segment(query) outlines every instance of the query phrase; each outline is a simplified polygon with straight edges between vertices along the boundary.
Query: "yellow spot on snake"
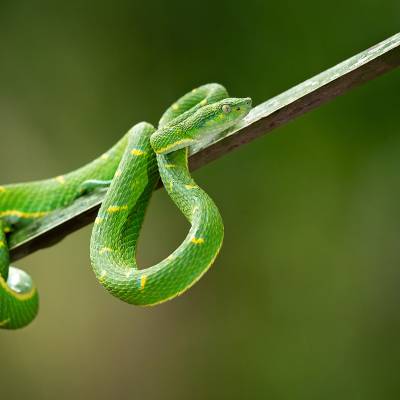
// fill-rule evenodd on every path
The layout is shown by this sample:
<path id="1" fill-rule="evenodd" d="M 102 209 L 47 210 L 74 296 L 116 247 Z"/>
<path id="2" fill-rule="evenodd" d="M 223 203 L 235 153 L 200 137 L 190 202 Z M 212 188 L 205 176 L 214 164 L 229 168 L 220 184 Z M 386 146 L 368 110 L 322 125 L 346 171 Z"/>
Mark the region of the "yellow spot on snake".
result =
<path id="1" fill-rule="evenodd" d="M 107 252 L 113 252 L 113 250 L 111 248 L 107 247 L 102 247 L 104 248 L 100 249 L 99 254 L 103 254 Z"/>
<path id="2" fill-rule="evenodd" d="M 116 177 L 118 177 L 122 175 L 122 171 L 119 169 L 118 169 L 115 174 Z"/>
<path id="3" fill-rule="evenodd" d="M 50 212 L 24 212 L 17 210 L 8 210 L 0 212 L 0 217 L 5 217 L 12 216 L 20 218 L 33 219 L 42 217 L 48 214 Z"/>
<path id="4" fill-rule="evenodd" d="M 105 276 L 106 278 L 107 272 L 106 270 L 103 270 L 100 275 L 99 279 L 100 281 L 104 280 Z"/>
<path id="5" fill-rule="evenodd" d="M 7 189 L 3 186 L 0 186 L 0 193 L 7 191 L 5 190 Z"/>
<path id="6" fill-rule="evenodd" d="M 101 154 L 101 159 L 104 160 L 106 160 L 110 157 L 109 154 L 105 153 L 102 155 Z"/>
<path id="7" fill-rule="evenodd" d="M 107 210 L 108 213 L 113 213 L 121 211 L 124 211 L 128 209 L 128 206 L 126 205 L 122 205 L 124 206 L 110 206 Z"/>
<path id="8" fill-rule="evenodd" d="M 174 164 L 165 164 L 165 167 L 168 168 L 174 168 L 177 166 Z"/>
<path id="9" fill-rule="evenodd" d="M 178 140 L 178 141 L 168 145 L 162 148 L 157 150 L 156 153 L 159 154 L 165 152 L 174 147 L 181 144 L 186 143 L 193 143 L 193 139 L 186 138 L 184 139 Z"/>
<path id="10" fill-rule="evenodd" d="M 169 190 L 172 191 L 173 189 L 173 181 L 170 181 L 169 184 Z"/>
<path id="11" fill-rule="evenodd" d="M 142 275 L 140 281 L 140 290 L 143 290 L 146 284 L 147 279 L 147 275 Z"/>
<path id="12" fill-rule="evenodd" d="M 0 327 L 4 327 L 5 326 L 10 322 L 10 318 L 7 319 L 0 322 Z"/>
<path id="13" fill-rule="evenodd" d="M 201 101 L 200 104 L 201 106 L 205 106 L 207 103 L 208 102 L 207 99 L 205 99 Z"/>
<path id="14" fill-rule="evenodd" d="M 23 301 L 29 300 L 30 299 L 34 296 L 36 292 L 36 288 L 32 287 L 30 291 L 26 293 L 18 293 L 14 291 L 9 287 L 4 279 L 0 276 L 0 287 L 1 287 L 9 294 L 18 300 Z"/>
<path id="15" fill-rule="evenodd" d="M 220 245 L 217 251 L 216 251 L 214 256 L 210 262 L 200 275 L 198 275 L 197 278 L 192 281 L 189 285 L 184 288 L 179 292 L 174 294 L 167 298 L 165 298 L 157 302 L 150 304 L 150 306 L 154 306 L 162 303 L 177 296 L 179 296 L 191 287 L 197 282 L 198 282 L 205 273 L 211 266 L 214 262 L 220 250 Z"/>
<path id="16" fill-rule="evenodd" d="M 103 220 L 103 218 L 99 217 L 98 216 L 95 220 L 95 224 L 100 224 Z"/>
<path id="17" fill-rule="evenodd" d="M 224 120 L 226 115 L 227 114 L 222 113 L 216 118 L 219 120 Z"/>
<path id="18" fill-rule="evenodd" d="M 179 108 L 179 104 L 176 104 L 176 103 L 172 105 L 172 109 L 175 111 L 177 111 Z"/>
<path id="19" fill-rule="evenodd" d="M 141 156 L 146 154 L 147 153 L 139 149 L 134 148 L 136 149 L 133 149 L 131 150 L 131 154 L 137 156 Z"/>
<path id="20" fill-rule="evenodd" d="M 189 184 L 184 186 L 186 187 L 185 188 L 189 190 L 194 189 L 199 187 L 197 185 Z"/>
<path id="21" fill-rule="evenodd" d="M 54 179 L 61 184 L 65 184 L 66 181 L 64 176 L 58 176 Z"/>
<path id="22" fill-rule="evenodd" d="M 193 237 L 191 240 L 191 242 L 197 245 L 198 244 L 202 244 L 204 243 L 204 239 L 203 238 L 199 238 Z"/>
<path id="23" fill-rule="evenodd" d="M 192 94 L 193 93 L 197 92 L 197 88 L 195 88 L 192 90 Z"/>

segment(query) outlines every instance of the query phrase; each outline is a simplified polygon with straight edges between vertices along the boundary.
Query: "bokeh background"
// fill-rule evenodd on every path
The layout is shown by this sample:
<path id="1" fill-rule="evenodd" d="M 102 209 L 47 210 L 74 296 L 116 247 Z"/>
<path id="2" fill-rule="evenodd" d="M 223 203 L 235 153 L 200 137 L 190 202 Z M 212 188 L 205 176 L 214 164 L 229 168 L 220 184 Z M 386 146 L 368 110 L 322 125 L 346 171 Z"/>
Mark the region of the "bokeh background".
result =
<path id="1" fill-rule="evenodd" d="M 0 383 L 2 399 L 311 399 L 398 399 L 400 395 L 400 177 L 399 71 L 394 71 L 349 93 L 194 173 L 196 180 L 213 196 L 225 219 L 226 237 L 222 253 L 211 271 L 186 295 L 156 308 L 138 309 L 114 299 L 99 286 L 89 266 L 89 226 L 52 248 L 37 253 L 17 263 L 34 277 L 41 294 L 41 313 L 31 326 L 16 332 L 0 331 Z M 207 2 L 63 1 L 0 1 L 0 183 L 8 183 L 50 177 L 75 169 L 105 151 L 134 123 L 145 120 L 156 123 L 163 110 L 180 95 L 201 84 L 214 81 L 224 83 L 234 96 L 252 96 L 255 105 L 398 32 L 400 4 L 397 0 L 375 1 L 302 2 L 230 1 Z M 165 194 L 158 190 L 151 203 L 140 245 L 141 265 L 150 265 L 168 254 L 183 238 L 188 226 Z"/>

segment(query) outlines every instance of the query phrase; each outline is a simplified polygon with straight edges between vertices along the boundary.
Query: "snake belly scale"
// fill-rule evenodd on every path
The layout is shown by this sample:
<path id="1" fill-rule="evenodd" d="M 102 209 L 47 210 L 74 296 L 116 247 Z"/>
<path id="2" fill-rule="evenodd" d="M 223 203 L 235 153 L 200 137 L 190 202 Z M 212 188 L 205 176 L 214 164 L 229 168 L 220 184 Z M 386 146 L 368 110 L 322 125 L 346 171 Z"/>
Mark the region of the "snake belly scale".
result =
<path id="1" fill-rule="evenodd" d="M 188 166 L 189 147 L 201 141 L 220 134 L 242 119 L 251 109 L 251 98 L 230 98 L 225 88 L 218 84 L 207 84 L 189 92 L 168 108 L 161 118 L 157 129 L 145 121 L 137 124 L 116 144 L 100 157 L 76 171 L 50 179 L 35 182 L 0 186 L 0 328 L 15 329 L 25 326 L 34 319 L 38 311 L 38 295 L 35 285 L 28 274 L 10 265 L 7 234 L 33 221 L 70 204 L 76 199 L 100 187 L 108 187 L 107 193 L 95 221 L 90 244 L 90 257 L 94 272 L 98 280 L 110 293 L 128 303 L 138 305 L 154 305 L 170 299 L 182 293 L 195 283 L 213 263 L 222 245 L 224 231 L 222 219 L 214 202 L 192 179 Z M 189 222 L 191 226 L 187 236 L 174 252 L 165 259 L 147 269 L 138 269 L 135 256 L 139 234 L 152 193 L 160 177 L 168 194 Z"/>

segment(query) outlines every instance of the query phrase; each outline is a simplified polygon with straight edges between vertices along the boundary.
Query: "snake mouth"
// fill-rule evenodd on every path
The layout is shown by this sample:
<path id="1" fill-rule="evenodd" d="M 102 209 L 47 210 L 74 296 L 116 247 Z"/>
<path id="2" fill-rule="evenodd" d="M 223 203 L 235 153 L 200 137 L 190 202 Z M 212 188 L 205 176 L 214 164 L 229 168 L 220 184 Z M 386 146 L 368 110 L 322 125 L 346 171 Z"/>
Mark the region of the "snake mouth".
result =
<path id="1" fill-rule="evenodd" d="M 243 111 L 242 115 L 241 116 L 242 118 L 246 115 L 248 114 L 252 107 L 252 99 L 248 97 L 246 98 L 240 100 L 242 100 L 236 107 L 236 111 Z"/>

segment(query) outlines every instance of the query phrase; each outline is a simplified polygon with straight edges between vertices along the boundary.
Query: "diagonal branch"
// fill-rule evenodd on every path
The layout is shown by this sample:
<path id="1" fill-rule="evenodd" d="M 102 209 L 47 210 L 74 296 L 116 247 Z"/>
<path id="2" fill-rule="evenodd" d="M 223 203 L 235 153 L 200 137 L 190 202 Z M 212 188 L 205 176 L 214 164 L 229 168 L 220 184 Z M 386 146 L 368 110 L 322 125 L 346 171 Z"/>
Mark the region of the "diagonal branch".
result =
<path id="1" fill-rule="evenodd" d="M 208 143 L 204 143 L 191 151 L 190 164 L 192 171 L 261 136 L 305 113 L 365 82 L 369 81 L 399 66 L 400 62 L 400 33 L 399 33 L 370 48 L 269 100 L 255 107 L 243 121 L 228 132 Z M 55 212 L 12 234 L 9 239 L 12 260 L 17 260 L 39 249 L 51 246 L 58 242 L 71 233 L 94 221 L 105 192 L 99 192 L 78 200 L 71 206 Z"/>

